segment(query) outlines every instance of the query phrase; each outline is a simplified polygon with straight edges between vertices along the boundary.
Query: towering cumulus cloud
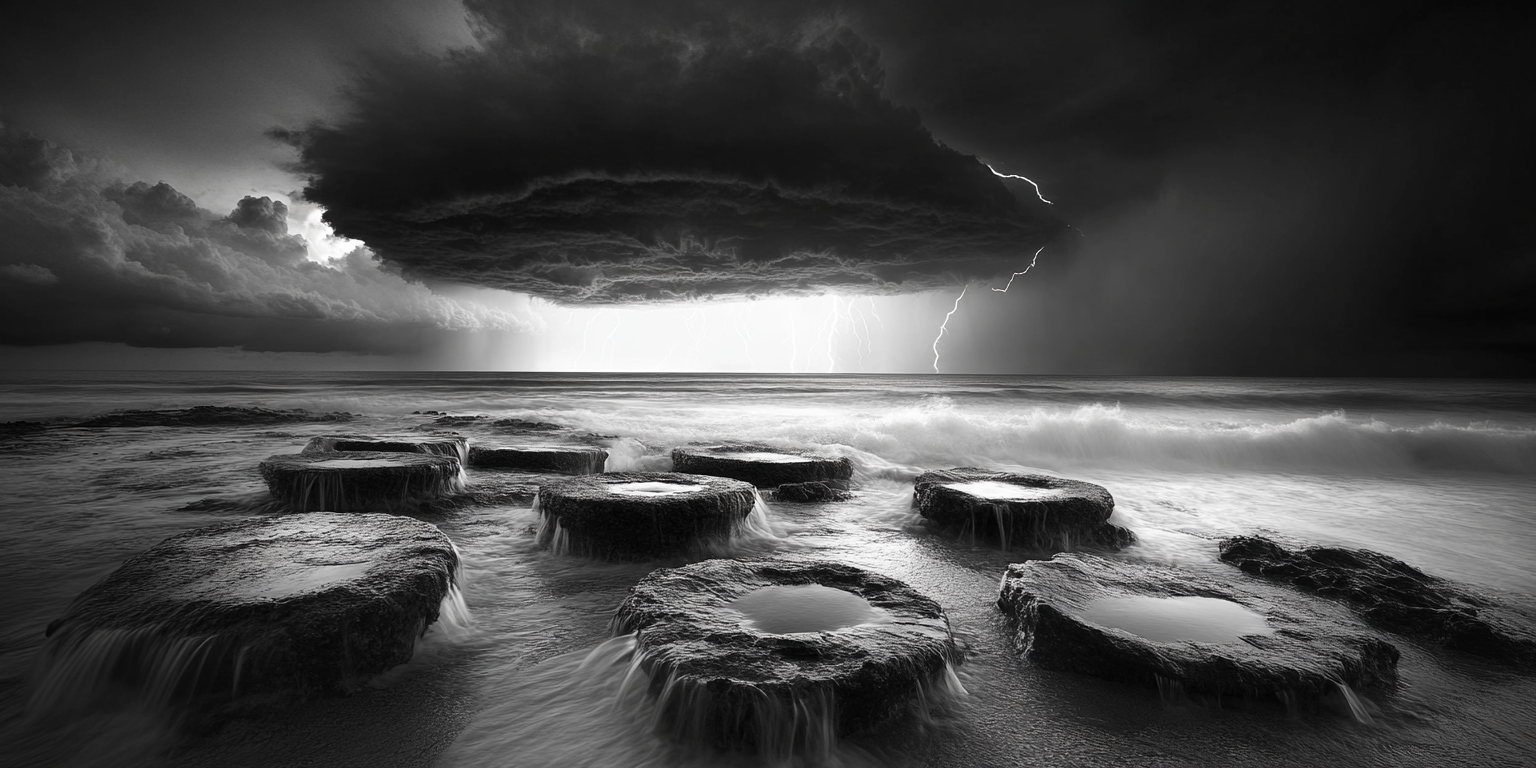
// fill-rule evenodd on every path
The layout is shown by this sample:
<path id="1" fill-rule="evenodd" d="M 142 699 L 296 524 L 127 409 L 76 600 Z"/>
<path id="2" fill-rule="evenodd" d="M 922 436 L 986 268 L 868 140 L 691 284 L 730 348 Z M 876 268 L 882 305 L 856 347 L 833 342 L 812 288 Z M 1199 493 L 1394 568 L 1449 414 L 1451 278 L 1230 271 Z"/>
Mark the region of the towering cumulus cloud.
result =
<path id="1" fill-rule="evenodd" d="M 164 347 L 239 346 L 254 350 L 391 352 L 410 351 L 415 343 L 411 330 L 522 330 L 523 322 L 503 311 L 436 295 L 423 286 L 382 270 L 363 248 L 325 264 L 309 260 L 306 240 L 288 232 L 285 204 L 266 197 L 247 197 L 226 217 L 209 212 L 169 185 L 117 181 L 98 171 L 92 162 L 36 136 L 0 124 L 0 344 L 26 345 L 100 341 Z"/>
<path id="2" fill-rule="evenodd" d="M 636 4 L 619 0 L 569 2 L 468 2 L 482 46 L 445 57 L 399 57 L 377 63 L 350 91 L 349 109 L 338 121 L 277 133 L 300 149 L 299 170 L 311 179 L 304 195 L 327 208 L 327 220 L 340 234 L 364 241 L 404 274 L 523 291 L 567 302 L 618 303 L 709 295 L 798 294 L 839 288 L 870 292 L 908 292 L 1008 274 L 1020 258 L 1046 242 L 1061 225 L 1019 202 L 980 161 L 936 143 L 913 112 L 883 99 L 879 52 L 834 16 L 818 15 L 808 3 L 740 4 L 686 2 Z"/>

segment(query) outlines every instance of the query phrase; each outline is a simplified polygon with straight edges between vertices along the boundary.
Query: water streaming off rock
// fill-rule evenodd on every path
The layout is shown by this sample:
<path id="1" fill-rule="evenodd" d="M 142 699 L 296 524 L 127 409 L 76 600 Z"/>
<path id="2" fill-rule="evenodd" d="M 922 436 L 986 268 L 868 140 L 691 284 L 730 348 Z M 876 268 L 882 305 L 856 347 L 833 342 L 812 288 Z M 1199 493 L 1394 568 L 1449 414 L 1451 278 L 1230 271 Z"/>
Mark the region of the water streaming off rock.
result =
<path id="1" fill-rule="evenodd" d="M 78 374 L 53 378 L 0 373 L 0 420 L 44 420 L 59 427 L 0 445 L 0 563 L 0 765 L 331 766 L 761 766 L 748 755 L 689 754 L 654 734 L 647 699 L 618 699 L 632 654 L 610 644 L 609 613 L 647 572 L 685 560 L 613 563 L 558 556 L 535 546 L 539 516 L 524 502 L 490 499 L 429 516 L 457 543 L 466 565 L 461 607 L 449 602 L 410 663 L 353 697 L 301 703 L 205 732 L 173 728 L 139 710 L 122 723 L 84 714 L 42 721 L 26 710 L 43 629 L 81 592 L 139 551 L 184 530 L 272 512 L 255 464 L 270 455 L 297 452 L 313 437 L 341 432 L 412 439 L 444 429 L 416 410 L 554 423 L 603 436 L 611 469 L 669 471 L 671 447 L 737 441 L 848 456 L 857 466 L 855 499 L 830 505 L 759 504 L 719 555 L 783 553 L 839 560 L 902 579 L 942 603 L 969 653 L 954 672 L 970 692 L 961 715 L 927 727 L 913 721 L 840 741 L 828 764 L 910 766 L 1159 764 L 1184 768 L 1245 762 L 1265 766 L 1523 764 L 1536 749 L 1530 728 L 1536 681 L 1451 654 L 1435 656 L 1408 642 L 1399 668 L 1408 684 L 1377 704 L 1340 692 L 1340 713 L 1301 713 L 1295 722 L 1266 702 L 1240 712 L 1162 703 L 1154 692 L 1022 664 L 994 605 L 1000 572 L 1020 555 L 933 536 L 918 524 L 910 506 L 913 476 L 926 469 L 972 466 L 1053 473 L 1101 484 L 1114 493 L 1118 516 L 1141 540 L 1119 556 L 1235 574 L 1214 558 L 1214 538 L 1277 531 L 1301 541 L 1375 549 L 1500 596 L 1535 595 L 1536 507 L 1536 393 L 1527 382 L 1083 379 L 995 377 L 797 377 L 294 373 Z M 63 426 L 115 408 L 174 408 L 202 403 L 362 413 L 350 424 L 108 429 Z M 507 439 L 486 425 L 455 428 L 483 446 Z M 469 469 L 467 485 L 483 489 L 495 476 Z M 193 649 L 172 648 L 165 658 L 186 658 Z"/>

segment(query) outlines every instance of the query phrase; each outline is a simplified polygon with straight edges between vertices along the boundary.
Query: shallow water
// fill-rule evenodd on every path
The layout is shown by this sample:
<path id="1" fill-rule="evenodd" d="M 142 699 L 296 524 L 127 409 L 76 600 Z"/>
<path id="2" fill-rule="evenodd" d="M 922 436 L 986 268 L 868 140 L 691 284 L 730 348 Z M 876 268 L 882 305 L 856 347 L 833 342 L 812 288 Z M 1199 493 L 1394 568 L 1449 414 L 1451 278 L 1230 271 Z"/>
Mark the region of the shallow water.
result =
<path id="1" fill-rule="evenodd" d="M 843 590 L 816 584 L 778 585 L 759 588 L 729 603 L 725 606 L 742 614 L 747 627 L 764 633 L 781 634 L 826 632 L 879 621 L 887 615 L 863 598 Z"/>
<path id="2" fill-rule="evenodd" d="M 644 701 L 617 702 L 626 671 L 623 641 L 610 641 L 608 618 L 630 587 L 650 570 L 684 561 L 611 564 L 555 556 L 534 546 L 537 517 L 526 504 L 470 504 L 426 517 L 452 537 L 464 558 L 467 627 L 434 626 L 411 662 L 358 694 L 253 713 L 209 730 L 130 705 L 41 719 L 28 715 L 29 674 L 46 626 L 80 592 L 136 553 L 177 532 L 272 511 L 255 465 L 269 454 L 297 452 L 312 436 L 339 433 L 418 437 L 436 429 L 417 409 L 553 422 L 608 436 L 609 470 L 667 471 L 676 445 L 740 441 L 847 456 L 856 466 L 857 497 L 827 505 L 772 504 L 765 525 L 719 555 L 805 555 L 838 560 L 904 580 L 944 605 L 967 656 L 956 672 L 968 693 L 957 705 L 844 740 L 826 763 L 863 766 L 1166 765 L 1518 765 L 1536 756 L 1536 682 L 1504 667 L 1390 638 L 1403 652 L 1400 688 L 1291 714 L 1280 701 L 1218 710 L 1087 677 L 1040 670 L 1019 660 L 1011 631 L 992 605 L 1002 569 L 1023 557 L 934 536 L 910 510 L 911 479 L 923 470 L 967 466 L 1050 472 L 1105 485 L 1118 501 L 1114 522 L 1134 528 L 1141 542 L 1117 556 L 1239 576 L 1215 558 L 1215 539 L 1237 533 L 1266 533 L 1302 542 L 1370 547 L 1493 595 L 1529 605 L 1536 577 L 1527 564 L 1536 536 L 1536 389 L 1526 382 L 1399 382 L 918 377 L 545 376 L 461 374 L 194 374 L 168 381 L 161 375 L 0 376 L 0 418 L 67 422 L 113 409 L 243 405 L 361 413 L 355 423 L 193 428 L 59 429 L 0 445 L 0 564 L 0 765 L 360 766 L 399 765 L 519 766 L 762 765 L 752 756 L 691 753 L 654 735 Z M 469 470 L 470 488 L 494 481 L 495 472 Z M 474 442 L 499 439 L 470 425 L 458 429 Z M 1357 705 L 1371 713 L 1370 726 L 1351 715 Z"/>
<path id="3" fill-rule="evenodd" d="M 1177 642 L 1184 641 L 1219 644 L 1237 643 L 1245 636 L 1274 634 L 1264 616 L 1230 600 L 1191 596 L 1159 597 L 1128 596 L 1100 598 L 1085 606 L 1079 618 L 1100 626 L 1124 631 L 1155 642 Z"/>
<path id="4" fill-rule="evenodd" d="M 945 487 L 984 499 L 1014 501 L 1032 501 L 1057 497 L 1063 495 L 1060 490 L 1048 488 L 1034 488 L 997 481 L 975 481 L 971 482 L 945 484 Z"/>

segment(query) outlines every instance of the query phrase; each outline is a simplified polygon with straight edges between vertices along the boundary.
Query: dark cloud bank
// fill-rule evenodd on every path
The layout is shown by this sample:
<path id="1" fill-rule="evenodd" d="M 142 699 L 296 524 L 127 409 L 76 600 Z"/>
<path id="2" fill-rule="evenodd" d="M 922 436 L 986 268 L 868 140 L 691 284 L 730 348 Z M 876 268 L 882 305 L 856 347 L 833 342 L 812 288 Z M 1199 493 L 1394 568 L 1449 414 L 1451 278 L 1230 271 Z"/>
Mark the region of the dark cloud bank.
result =
<path id="1" fill-rule="evenodd" d="M 425 287 L 383 271 L 364 249 L 324 265 L 308 260 L 305 239 L 289 234 L 284 203 L 248 196 L 226 217 L 205 210 L 167 184 L 117 181 L 91 161 L 26 132 L 0 125 L 0 344 L 39 345 L 101 340 L 153 347 L 237 346 L 258 351 L 348 351 L 384 353 L 416 350 L 435 333 L 459 330 L 521 330 L 524 323 L 505 313 L 435 295 Z"/>
<path id="2" fill-rule="evenodd" d="M 839 18 L 800 4 L 471 3 L 483 48 L 446 58 L 385 60 L 354 86 L 347 118 L 280 135 L 299 147 L 307 198 L 328 208 L 327 221 L 347 236 L 363 240 L 406 274 L 518 290 L 569 302 L 611 303 L 725 295 L 811 293 L 851 288 L 869 292 L 910 292 L 1000 275 L 1059 231 L 1062 225 L 1017 200 L 980 161 L 935 142 L 914 111 L 896 106 L 882 95 L 883 74 L 877 50 Z"/>

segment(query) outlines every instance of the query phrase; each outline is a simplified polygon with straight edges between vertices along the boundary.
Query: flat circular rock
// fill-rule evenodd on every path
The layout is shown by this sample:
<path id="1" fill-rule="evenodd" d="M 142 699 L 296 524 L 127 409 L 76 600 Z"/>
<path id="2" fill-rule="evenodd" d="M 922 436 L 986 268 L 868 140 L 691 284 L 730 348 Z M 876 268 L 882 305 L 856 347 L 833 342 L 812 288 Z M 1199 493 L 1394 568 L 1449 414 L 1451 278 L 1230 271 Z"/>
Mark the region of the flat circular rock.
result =
<path id="1" fill-rule="evenodd" d="M 464 463 L 468 456 L 468 440 L 461 436 L 444 436 L 421 438 L 378 439 L 360 436 L 322 436 L 311 439 L 301 451 L 302 455 L 321 455 L 336 452 L 374 452 L 415 453 L 451 456 Z"/>
<path id="2" fill-rule="evenodd" d="M 1091 483 L 1043 475 L 1022 474 L 970 468 L 924 472 L 915 479 L 914 502 L 920 514 L 951 534 L 997 543 L 1004 549 L 1018 548 L 1051 552 L 1075 549 L 1082 546 L 1120 549 L 1136 541 L 1131 531 L 1107 522 L 1114 509 L 1114 499 L 1105 488 Z"/>
<path id="3" fill-rule="evenodd" d="M 775 487 L 782 484 L 818 481 L 847 481 L 852 477 L 853 465 L 848 458 L 781 450 L 763 446 L 734 445 L 676 448 L 671 452 L 675 471 L 732 478 L 750 483 L 759 488 Z"/>
<path id="4" fill-rule="evenodd" d="M 1004 574 L 997 606 L 1014 622 L 1023 656 L 1046 668 L 1073 671 L 1149 687 L 1174 685 L 1188 692 L 1303 700 L 1340 694 L 1339 683 L 1360 688 L 1394 681 L 1399 652 L 1333 606 L 1321 601 L 1299 601 L 1278 591 L 1229 582 L 1212 575 L 1083 554 L 1059 554 L 1048 560 L 1011 565 Z"/>
<path id="5" fill-rule="evenodd" d="M 342 693 L 368 677 L 410 660 L 416 640 L 438 617 L 441 604 L 453 586 L 460 563 L 451 541 L 433 525 L 394 515 L 317 512 L 238 521 L 189 531 L 172 537 L 139 554 L 80 595 L 48 629 L 49 638 L 41 654 L 33 702 L 44 708 L 83 701 L 126 687 L 158 704 L 283 692 Z"/>
<path id="6" fill-rule="evenodd" d="M 541 516 L 538 543 L 559 553 L 620 560 L 626 560 L 693 553 L 704 543 L 729 539 L 752 513 L 757 500 L 756 490 L 747 483 L 719 477 L 678 473 L 602 473 L 541 485 L 535 505 Z"/>
<path id="7" fill-rule="evenodd" d="M 260 464 L 260 471 L 273 497 L 299 511 L 386 511 L 426 499 L 435 499 L 464 490 L 462 466 L 455 456 L 418 453 L 348 451 L 324 453 L 279 455 L 270 457 Z"/>
<path id="8" fill-rule="evenodd" d="M 753 749 L 782 759 L 795 752 L 826 753 L 836 738 L 877 725 L 905 710 L 914 700 L 945 686 L 951 663 L 960 657 L 941 606 L 900 581 L 840 563 L 786 559 L 749 560 L 710 560 L 677 568 L 656 570 L 641 581 L 615 612 L 615 632 L 635 632 L 640 665 L 648 674 L 661 728 L 680 742 L 729 749 Z"/>
<path id="9" fill-rule="evenodd" d="M 515 469 L 531 471 L 545 471 L 579 475 L 601 473 L 604 469 L 608 454 L 604 449 L 590 446 L 548 444 L 544 445 L 501 446 L 476 446 L 469 449 L 468 462 L 471 467 Z"/>

